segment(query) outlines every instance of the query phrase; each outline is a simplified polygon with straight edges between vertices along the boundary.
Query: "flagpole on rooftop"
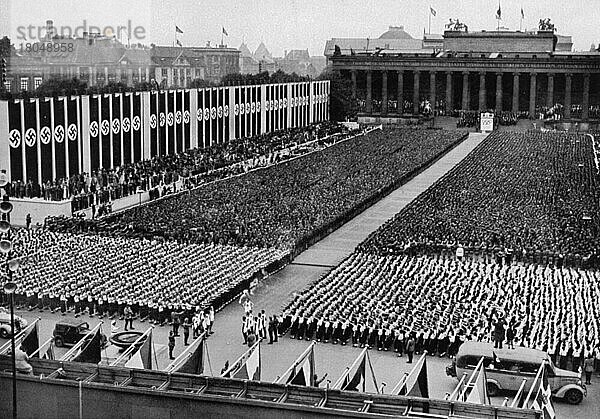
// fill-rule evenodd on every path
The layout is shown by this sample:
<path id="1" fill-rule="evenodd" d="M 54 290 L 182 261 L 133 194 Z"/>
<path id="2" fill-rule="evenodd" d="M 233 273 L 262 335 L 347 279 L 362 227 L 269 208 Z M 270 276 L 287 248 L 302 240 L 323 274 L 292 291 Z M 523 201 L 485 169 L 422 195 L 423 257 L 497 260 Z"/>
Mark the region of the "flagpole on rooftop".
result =
<path id="1" fill-rule="evenodd" d="M 430 5 L 430 11 L 428 15 L 429 16 L 429 20 L 428 24 L 429 22 L 428 31 L 429 29 L 428 33 L 431 34 L 431 21 L 432 9 Z"/>
<path id="2" fill-rule="evenodd" d="M 499 0 L 498 4 L 497 19 L 497 29 L 499 32 L 500 27 L 501 13 L 501 5 L 500 0 Z"/>

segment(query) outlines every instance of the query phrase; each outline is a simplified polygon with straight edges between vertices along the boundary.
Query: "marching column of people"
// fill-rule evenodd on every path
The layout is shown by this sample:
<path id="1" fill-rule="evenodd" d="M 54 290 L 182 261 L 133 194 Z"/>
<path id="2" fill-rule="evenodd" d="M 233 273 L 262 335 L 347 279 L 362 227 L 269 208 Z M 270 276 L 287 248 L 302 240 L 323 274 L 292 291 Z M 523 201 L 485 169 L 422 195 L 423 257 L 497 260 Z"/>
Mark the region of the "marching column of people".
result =
<path id="1" fill-rule="evenodd" d="M 264 310 L 254 312 L 254 304 L 250 297 L 251 295 L 249 290 L 244 290 L 239 299 L 239 304 L 242 306 L 244 313 L 241 319 L 241 331 L 243 339 L 243 344 L 252 347 L 258 340 L 269 339 L 268 344 L 277 343 L 281 335 L 280 332 L 281 317 L 276 315 L 268 316 Z"/>

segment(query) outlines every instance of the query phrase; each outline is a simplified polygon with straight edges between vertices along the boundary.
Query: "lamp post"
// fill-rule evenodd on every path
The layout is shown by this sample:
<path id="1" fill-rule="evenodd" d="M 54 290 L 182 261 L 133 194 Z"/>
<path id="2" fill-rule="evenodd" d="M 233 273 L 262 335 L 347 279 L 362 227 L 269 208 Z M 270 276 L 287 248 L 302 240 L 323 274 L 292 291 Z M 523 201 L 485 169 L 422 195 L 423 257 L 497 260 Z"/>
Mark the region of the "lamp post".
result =
<path id="1" fill-rule="evenodd" d="M 8 280 L 3 287 L 5 294 L 9 297 L 11 326 L 12 371 L 13 397 L 13 418 L 17 419 L 16 359 L 15 336 L 14 305 L 14 296 L 17 286 L 12 280 L 13 272 L 17 270 L 19 265 L 18 259 L 11 259 L 13 247 L 11 237 L 10 213 L 13 207 L 8 198 L 8 195 L 5 190 L 0 205 L 0 235 L 4 235 L 7 237 L 0 239 L 0 253 L 7 254 L 7 268 Z M 0 173 L 0 188 L 5 188 L 8 184 L 8 176 L 3 169 Z"/>
<path id="2" fill-rule="evenodd" d="M 9 295 L 10 309 L 11 331 L 11 338 L 12 360 L 12 378 L 13 414 L 13 418 L 16 419 L 17 417 L 17 408 L 16 365 L 15 331 L 14 316 L 14 293 L 16 290 L 16 284 L 12 282 L 8 282 L 4 284 L 4 292 Z M 12 272 L 9 267 L 9 272 L 13 273 Z M 8 276 L 10 277 L 13 275 Z"/>

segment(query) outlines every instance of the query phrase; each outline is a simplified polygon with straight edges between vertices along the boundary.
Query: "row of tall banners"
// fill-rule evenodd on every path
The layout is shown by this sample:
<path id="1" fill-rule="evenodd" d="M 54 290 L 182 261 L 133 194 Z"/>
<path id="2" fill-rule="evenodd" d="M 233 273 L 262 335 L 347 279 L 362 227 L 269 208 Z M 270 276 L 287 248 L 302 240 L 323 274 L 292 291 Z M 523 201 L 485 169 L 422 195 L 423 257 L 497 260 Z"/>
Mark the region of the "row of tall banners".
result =
<path id="1" fill-rule="evenodd" d="M 234 139 L 247 138 L 284 129 L 306 126 L 329 119 L 329 81 L 309 82 L 144 92 L 138 92 L 0 101 L 0 169 L 7 170 L 10 180 L 41 183 L 103 168 L 107 169 L 154 157 L 179 153 L 192 148 L 203 148 L 225 143 Z"/>

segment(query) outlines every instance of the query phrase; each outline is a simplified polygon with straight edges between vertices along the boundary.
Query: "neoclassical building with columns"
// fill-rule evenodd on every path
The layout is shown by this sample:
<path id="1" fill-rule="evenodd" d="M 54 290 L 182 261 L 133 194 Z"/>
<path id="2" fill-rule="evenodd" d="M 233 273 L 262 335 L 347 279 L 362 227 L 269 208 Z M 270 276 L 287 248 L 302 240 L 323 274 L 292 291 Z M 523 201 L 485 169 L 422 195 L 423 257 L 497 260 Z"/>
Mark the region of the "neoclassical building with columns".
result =
<path id="1" fill-rule="evenodd" d="M 352 80 L 352 93 L 359 101 L 359 117 L 368 120 L 392 121 L 399 118 L 418 115 L 426 102 L 430 103 L 437 115 L 450 115 L 462 110 L 492 110 L 496 112 L 513 112 L 524 117 L 536 118 L 551 108 L 560 109 L 560 120 L 589 122 L 600 119 L 600 52 L 573 52 L 570 38 L 543 30 L 531 32 L 487 31 L 475 32 L 448 30 L 443 35 L 442 47 L 432 48 L 423 41 L 421 48 L 389 49 L 382 47 L 360 49 L 348 48 L 342 39 L 331 40 L 328 44 L 333 51 L 328 58 L 333 67 Z M 343 45 L 332 45 L 336 41 Z"/>

